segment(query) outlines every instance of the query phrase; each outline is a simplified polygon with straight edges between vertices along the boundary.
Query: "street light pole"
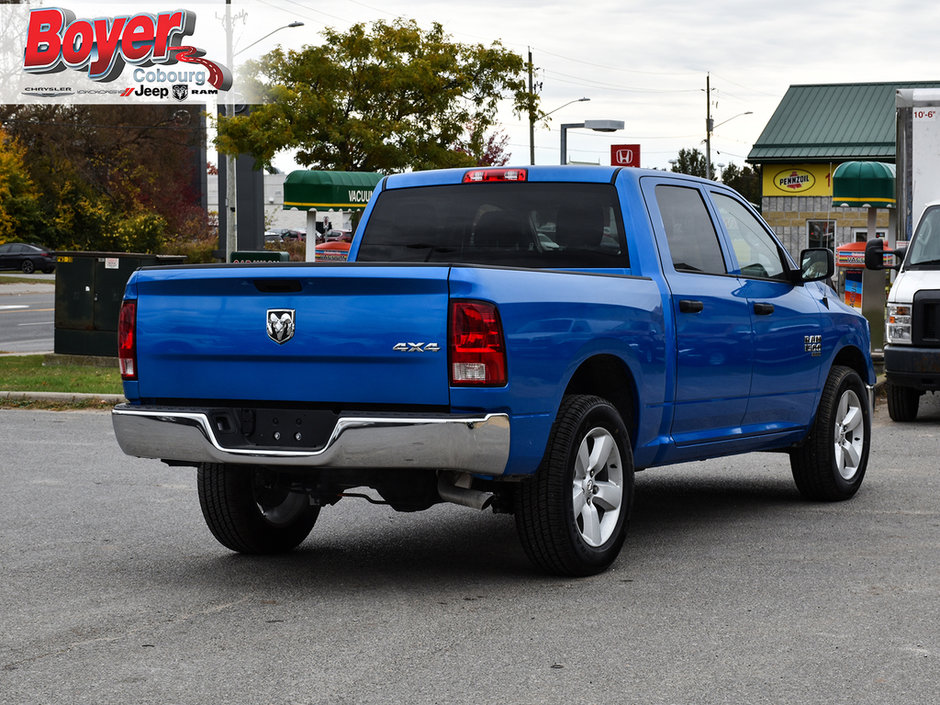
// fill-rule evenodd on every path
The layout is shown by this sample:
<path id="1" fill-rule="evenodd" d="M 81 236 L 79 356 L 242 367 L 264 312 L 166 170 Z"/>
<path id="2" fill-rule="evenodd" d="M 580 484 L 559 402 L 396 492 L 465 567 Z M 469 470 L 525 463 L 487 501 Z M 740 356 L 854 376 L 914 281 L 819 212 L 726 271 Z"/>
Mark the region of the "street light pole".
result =
<path id="1" fill-rule="evenodd" d="M 624 121 L 610 120 L 587 120 L 581 123 L 570 123 L 560 125 L 561 132 L 560 147 L 560 165 L 567 165 L 567 130 L 577 128 L 586 128 L 594 131 L 603 132 L 613 132 L 624 128 Z"/>
<path id="2" fill-rule="evenodd" d="M 225 215 L 225 262 L 230 262 L 232 258 L 232 252 L 237 251 L 237 222 L 236 203 L 237 199 L 236 180 L 236 156 L 230 153 L 225 155 L 225 190 L 223 207 Z M 234 57 L 280 30 L 303 26 L 304 22 L 294 21 L 285 26 L 279 27 L 236 52 L 233 51 L 233 21 L 231 13 L 231 0 L 226 0 L 225 15 L 226 49 L 226 65 L 234 73 Z M 234 88 L 230 88 L 222 104 L 224 117 L 229 118 L 234 117 Z"/>
<path id="3" fill-rule="evenodd" d="M 277 28 L 234 53 L 235 56 L 242 53 L 248 49 L 274 34 L 282 29 L 300 27 L 304 26 L 304 23 L 299 21 L 294 21 L 286 25 Z"/>
<path id="4" fill-rule="evenodd" d="M 530 164 L 535 165 L 534 129 L 534 115 L 530 113 Z M 582 97 L 567 102 L 560 106 L 542 115 L 543 119 L 560 110 L 574 103 L 581 102 L 589 102 L 591 99 L 587 97 Z M 531 77 L 530 75 L 530 91 L 532 90 Z M 531 53 L 530 55 L 530 64 L 531 62 Z"/>
<path id="5" fill-rule="evenodd" d="M 715 128 L 728 122 L 740 116 L 753 114 L 752 111 L 748 111 L 740 113 L 729 118 L 716 125 L 711 115 L 710 108 L 710 75 L 707 75 L 706 82 L 706 99 L 707 103 L 706 108 L 706 155 L 706 179 L 711 180 L 712 176 L 711 159 L 711 136 Z"/>

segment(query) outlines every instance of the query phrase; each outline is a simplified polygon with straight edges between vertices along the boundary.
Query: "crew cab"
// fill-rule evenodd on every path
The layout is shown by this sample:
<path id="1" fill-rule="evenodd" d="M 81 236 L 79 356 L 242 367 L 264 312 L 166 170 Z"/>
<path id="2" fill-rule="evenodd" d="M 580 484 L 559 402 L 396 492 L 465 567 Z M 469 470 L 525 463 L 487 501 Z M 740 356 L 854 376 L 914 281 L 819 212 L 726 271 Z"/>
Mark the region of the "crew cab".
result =
<path id="1" fill-rule="evenodd" d="M 786 452 L 798 491 L 808 500 L 845 500 L 856 494 L 866 472 L 871 436 L 871 389 L 875 381 L 867 322 L 824 283 L 834 272 L 831 250 L 805 250 L 795 262 L 746 199 L 719 183 L 677 174 L 628 168 L 534 166 L 429 171 L 387 176 L 377 187 L 354 236 L 347 263 L 177 266 L 140 269 L 128 282 L 120 319 L 119 356 L 127 402 L 112 410 L 116 437 L 127 454 L 197 468 L 199 498 L 208 527 L 222 545 L 245 554 L 292 550 L 309 535 L 321 510 L 363 492 L 399 511 L 416 511 L 444 502 L 514 514 L 522 547 L 537 567 L 559 575 L 589 575 L 606 569 L 622 550 L 633 502 L 635 471 L 756 450 Z"/>

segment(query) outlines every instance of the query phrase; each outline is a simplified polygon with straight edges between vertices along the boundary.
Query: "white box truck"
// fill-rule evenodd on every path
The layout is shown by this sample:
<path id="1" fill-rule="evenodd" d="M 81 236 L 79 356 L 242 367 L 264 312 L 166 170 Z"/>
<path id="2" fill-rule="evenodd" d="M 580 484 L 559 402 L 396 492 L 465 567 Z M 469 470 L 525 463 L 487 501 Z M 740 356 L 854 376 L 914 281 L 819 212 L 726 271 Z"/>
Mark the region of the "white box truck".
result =
<path id="1" fill-rule="evenodd" d="M 888 295 L 885 332 L 884 365 L 889 416 L 895 421 L 912 421 L 917 417 L 920 395 L 940 390 L 940 199 L 940 161 L 940 89 L 902 89 L 897 91 L 897 125 L 896 164 L 898 219 L 898 273 Z M 884 269 L 882 240 L 870 240 L 866 248 L 866 268 Z"/>

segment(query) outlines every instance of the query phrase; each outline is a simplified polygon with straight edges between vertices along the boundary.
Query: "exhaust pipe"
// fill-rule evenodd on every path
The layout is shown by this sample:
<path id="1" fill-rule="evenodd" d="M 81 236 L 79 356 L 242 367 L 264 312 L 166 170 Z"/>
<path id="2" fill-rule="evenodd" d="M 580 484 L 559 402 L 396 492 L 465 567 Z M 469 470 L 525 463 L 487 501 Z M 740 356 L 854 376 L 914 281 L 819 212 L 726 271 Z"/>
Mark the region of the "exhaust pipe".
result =
<path id="1" fill-rule="evenodd" d="M 470 489 L 471 477 L 465 473 L 443 473 L 439 474 L 437 491 L 443 501 L 449 502 L 479 510 L 483 510 L 490 506 L 494 498 L 494 493 Z"/>

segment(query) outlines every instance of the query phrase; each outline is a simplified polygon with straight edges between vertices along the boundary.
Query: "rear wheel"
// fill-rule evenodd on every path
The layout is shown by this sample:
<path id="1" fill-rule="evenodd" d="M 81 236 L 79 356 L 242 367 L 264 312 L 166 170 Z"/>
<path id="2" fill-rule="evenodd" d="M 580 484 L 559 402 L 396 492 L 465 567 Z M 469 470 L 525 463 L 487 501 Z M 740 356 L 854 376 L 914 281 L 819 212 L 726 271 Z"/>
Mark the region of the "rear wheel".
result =
<path id="1" fill-rule="evenodd" d="M 916 389 L 898 386 L 889 382 L 885 384 L 888 411 L 891 419 L 896 422 L 907 422 L 914 421 L 917 416 L 921 393 Z"/>
<path id="2" fill-rule="evenodd" d="M 211 532 L 220 543 L 233 551 L 252 554 L 269 554 L 289 551 L 301 543 L 309 534 L 318 516 L 319 507 L 311 506 L 307 493 L 290 491 L 289 487 L 268 482 L 265 473 L 253 467 L 204 463 L 199 466 L 197 476 L 198 492 L 203 515 Z"/>
<path id="3" fill-rule="evenodd" d="M 32 274 L 35 270 L 35 265 L 31 259 L 25 259 L 22 263 L 21 268 L 24 274 Z"/>
<path id="4" fill-rule="evenodd" d="M 867 466 L 871 432 L 871 419 L 866 390 L 861 378 L 852 368 L 836 366 L 831 370 L 822 393 L 815 421 L 809 435 L 801 446 L 790 453 L 791 470 L 798 489 L 805 498 L 824 501 L 837 501 L 851 498 L 861 485 Z"/>
<path id="5" fill-rule="evenodd" d="M 553 426 L 545 460 L 536 475 L 521 484 L 516 511 L 516 523 L 521 542 L 529 558 L 540 568 L 555 574 L 581 576 L 596 574 L 606 569 L 617 557 L 624 541 L 632 507 L 634 471 L 629 435 L 617 410 L 607 401 L 595 396 L 566 396 Z"/>

